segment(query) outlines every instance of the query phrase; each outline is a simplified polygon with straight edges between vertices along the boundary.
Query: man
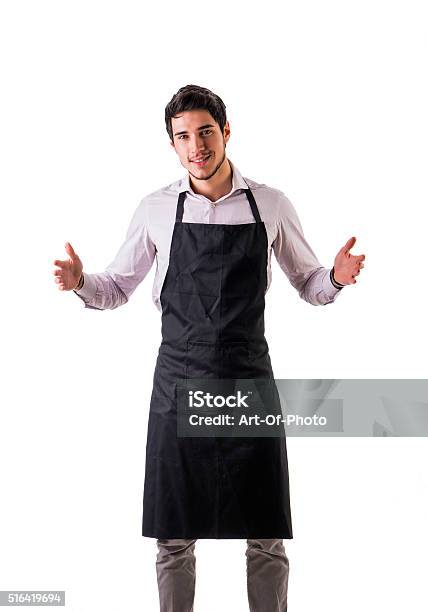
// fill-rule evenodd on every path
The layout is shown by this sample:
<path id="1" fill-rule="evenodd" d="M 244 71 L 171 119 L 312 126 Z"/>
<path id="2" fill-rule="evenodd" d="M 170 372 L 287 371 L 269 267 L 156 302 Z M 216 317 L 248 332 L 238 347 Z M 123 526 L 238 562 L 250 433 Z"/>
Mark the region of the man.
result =
<path id="1" fill-rule="evenodd" d="M 152 297 L 162 316 L 162 341 L 156 364 L 149 416 L 143 514 L 143 535 L 158 539 L 157 571 L 161 612 L 192 612 L 195 583 L 195 541 L 199 538 L 245 538 L 247 542 L 247 581 L 250 610 L 260 612 L 284 612 L 287 607 L 288 563 L 282 538 L 292 538 L 286 445 L 285 438 L 185 438 L 177 435 L 177 380 L 197 378 L 232 379 L 274 379 L 264 332 L 264 299 L 271 280 L 270 259 L 272 249 L 285 274 L 303 299 L 315 305 L 332 303 L 344 285 L 354 284 L 366 257 L 349 254 L 356 238 L 350 238 L 337 254 L 331 271 L 322 267 L 306 241 L 293 206 L 282 192 L 243 177 L 235 165 L 225 156 L 230 133 L 224 102 L 209 89 L 189 84 L 175 94 L 165 109 L 166 128 L 173 147 L 188 175 L 144 198 L 135 212 L 125 240 L 116 257 L 103 273 L 87 274 L 71 245 L 66 243 L 69 260 L 55 260 L 54 276 L 60 290 L 74 290 L 88 308 L 111 309 L 125 304 L 156 258 L 157 268 Z"/>

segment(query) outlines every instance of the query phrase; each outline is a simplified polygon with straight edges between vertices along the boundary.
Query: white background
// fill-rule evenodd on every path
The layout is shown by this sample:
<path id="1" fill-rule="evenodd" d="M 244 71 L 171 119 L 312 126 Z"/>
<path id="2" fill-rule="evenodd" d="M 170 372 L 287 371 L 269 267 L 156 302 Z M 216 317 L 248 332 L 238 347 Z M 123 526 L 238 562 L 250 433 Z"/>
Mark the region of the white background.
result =
<path id="1" fill-rule="evenodd" d="M 52 278 L 53 259 L 65 257 L 64 242 L 70 240 L 88 272 L 103 271 L 119 249 L 131 216 L 143 196 L 185 175 L 170 145 L 164 125 L 164 107 L 179 87 L 192 82 L 211 88 L 225 100 L 232 131 L 227 152 L 244 176 L 283 190 L 295 206 L 308 240 L 323 265 L 331 267 L 336 253 L 351 235 L 358 237 L 353 253 L 366 253 L 366 265 L 355 286 L 346 287 L 333 305 L 314 307 L 302 301 L 275 262 L 266 308 L 267 335 L 276 378 L 422 378 L 426 376 L 426 302 L 427 112 L 427 21 L 423 2 L 333 1 L 176 3 L 19 0 L 2 3 L 0 17 L 1 99 L 1 175 L 2 349 L 1 422 L 0 589 L 66 589 L 67 611 L 156 611 L 155 540 L 140 537 L 146 430 L 153 372 L 160 336 L 160 316 L 150 299 L 154 268 L 123 308 L 101 312 L 86 310 L 75 294 L 59 292 Z M 426 566 L 428 493 L 426 438 L 330 439 L 294 438 L 288 441 L 294 533 L 294 541 L 284 541 L 290 560 L 289 610 L 330 612 L 426 610 Z M 198 541 L 195 612 L 246 611 L 244 541 Z"/>

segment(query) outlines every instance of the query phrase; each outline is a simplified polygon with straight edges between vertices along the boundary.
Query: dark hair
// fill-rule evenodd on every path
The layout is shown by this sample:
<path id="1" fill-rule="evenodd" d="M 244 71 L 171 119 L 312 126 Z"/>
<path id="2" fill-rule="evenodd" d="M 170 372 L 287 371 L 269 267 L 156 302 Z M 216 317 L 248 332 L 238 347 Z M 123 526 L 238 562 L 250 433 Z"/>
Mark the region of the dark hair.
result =
<path id="1" fill-rule="evenodd" d="M 197 85 L 189 84 L 179 89 L 167 105 L 165 109 L 165 117 L 166 129 L 172 142 L 173 136 L 171 118 L 182 112 L 199 109 L 208 111 L 219 126 L 222 132 L 226 123 L 226 107 L 220 97 L 208 89 Z"/>

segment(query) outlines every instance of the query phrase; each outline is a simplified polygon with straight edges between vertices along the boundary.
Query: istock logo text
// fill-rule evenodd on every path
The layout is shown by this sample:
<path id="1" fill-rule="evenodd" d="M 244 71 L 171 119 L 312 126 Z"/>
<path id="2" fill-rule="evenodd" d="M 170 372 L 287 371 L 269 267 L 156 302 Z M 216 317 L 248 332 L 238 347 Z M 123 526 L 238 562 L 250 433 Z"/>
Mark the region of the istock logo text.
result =
<path id="1" fill-rule="evenodd" d="M 214 395 L 210 393 L 205 393 L 201 391 L 189 391 L 189 407 L 194 407 L 199 408 L 204 406 L 221 408 L 225 406 L 232 407 L 244 407 L 248 408 L 248 404 L 246 402 L 248 395 L 242 395 L 240 389 L 236 395 L 230 395 L 226 397 L 219 395 Z"/>

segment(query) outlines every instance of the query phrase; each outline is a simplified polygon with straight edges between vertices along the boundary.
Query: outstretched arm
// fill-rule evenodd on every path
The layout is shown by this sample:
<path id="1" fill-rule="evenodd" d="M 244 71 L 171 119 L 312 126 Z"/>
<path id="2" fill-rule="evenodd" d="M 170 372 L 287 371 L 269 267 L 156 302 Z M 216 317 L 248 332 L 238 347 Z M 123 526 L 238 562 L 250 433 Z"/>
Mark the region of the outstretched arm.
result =
<path id="1" fill-rule="evenodd" d="M 334 268 L 328 269 L 321 265 L 314 252 L 306 240 L 297 214 L 292 204 L 283 193 L 279 192 L 278 200 L 277 231 L 277 236 L 272 246 L 276 257 L 280 266 L 302 299 L 314 305 L 325 305 L 334 301 L 344 285 L 350 284 L 349 271 L 355 272 L 356 260 L 350 259 L 349 255 L 350 241 L 341 250 L 336 257 Z M 348 251 L 346 255 L 345 250 L 348 245 Z M 364 267 L 359 260 L 358 265 Z"/>
<path id="2" fill-rule="evenodd" d="M 85 307 L 99 310 L 113 309 L 127 302 L 130 296 L 149 271 L 155 258 L 156 248 L 150 237 L 148 230 L 146 206 L 144 199 L 135 212 L 128 229 L 126 238 L 113 261 L 102 273 L 95 273 L 89 274 L 83 271 L 82 263 L 70 244 L 66 242 L 66 250 L 69 256 L 68 260 L 55 260 L 53 264 L 60 268 L 53 271 L 54 276 L 60 290 L 72 290 L 83 300 Z"/>

